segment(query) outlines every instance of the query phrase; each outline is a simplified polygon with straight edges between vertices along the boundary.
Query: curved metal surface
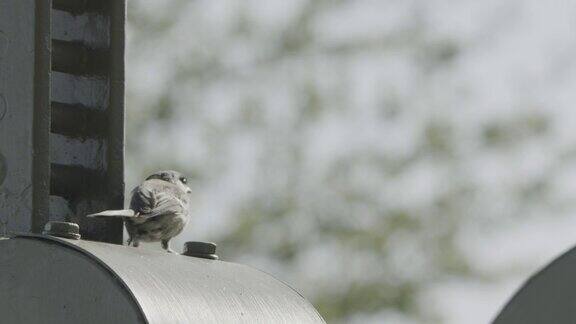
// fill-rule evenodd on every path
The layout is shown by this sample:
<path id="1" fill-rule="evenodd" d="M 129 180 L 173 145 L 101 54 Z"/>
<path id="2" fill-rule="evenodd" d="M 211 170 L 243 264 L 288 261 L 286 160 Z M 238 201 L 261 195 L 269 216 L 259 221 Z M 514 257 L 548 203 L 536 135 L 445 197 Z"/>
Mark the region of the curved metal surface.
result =
<path id="1" fill-rule="evenodd" d="M 53 324 L 79 323 L 92 324 L 106 323 L 113 324 L 139 324 L 147 323 L 137 302 L 126 287 L 118 284 L 118 279 L 112 272 L 103 270 L 93 258 L 79 249 L 63 248 L 61 243 L 51 241 L 26 238 L 16 238 L 12 239 L 0 239 L 0 323 Z"/>
<path id="2" fill-rule="evenodd" d="M 562 255 L 528 279 L 502 310 L 494 321 L 493 324 L 507 324 L 572 323 L 576 323 L 576 248 L 573 248 Z"/>
<path id="3" fill-rule="evenodd" d="M 24 235 L 30 237 L 58 242 L 81 251 L 115 273 L 135 298 L 149 323 L 325 323 L 314 307 L 293 289 L 269 275 L 244 265 L 171 254 L 161 251 L 155 251 L 90 241 L 72 240 L 34 235 Z"/>

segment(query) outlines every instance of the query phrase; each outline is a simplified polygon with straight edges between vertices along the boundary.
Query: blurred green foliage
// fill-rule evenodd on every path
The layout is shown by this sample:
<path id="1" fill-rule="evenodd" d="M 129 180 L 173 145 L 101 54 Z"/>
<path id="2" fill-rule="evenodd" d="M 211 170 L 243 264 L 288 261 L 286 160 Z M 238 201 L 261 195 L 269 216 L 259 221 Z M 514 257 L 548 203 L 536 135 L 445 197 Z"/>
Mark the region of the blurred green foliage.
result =
<path id="1" fill-rule="evenodd" d="M 347 38 L 337 31 L 327 36 L 321 31 L 331 13 L 346 10 L 347 1 L 300 1 L 290 4 L 272 1 L 280 9 L 268 15 L 265 3 L 259 15 L 254 13 L 255 3 L 178 0 L 165 2 L 129 1 L 129 74 L 134 75 L 128 90 L 128 152 L 129 174 L 134 181 L 154 169 L 176 168 L 192 175 L 200 187 L 222 182 L 222 217 L 226 222 L 209 239 L 218 243 L 223 258 L 253 264 L 295 285 L 310 299 L 329 323 L 346 323 L 359 316 L 391 312 L 409 320 L 426 323 L 439 321 L 438 315 L 420 299 L 429 287 L 444 280 L 473 277 L 489 281 L 494 277 L 475 268 L 459 243 L 464 229 L 494 224 L 494 218 L 506 215 L 490 209 L 501 193 L 483 180 L 471 163 L 477 156 L 501 150 L 504 156 L 522 144 L 548 137 L 552 124 L 547 115 L 530 110 L 505 118 L 477 120 L 468 126 L 450 112 L 464 109 L 470 97 L 465 83 L 452 84 L 446 77 L 466 49 L 466 44 L 431 31 L 422 16 L 423 1 L 417 2 L 395 28 L 359 32 Z M 546 196 L 548 174 L 511 186 L 517 209 L 511 216 L 521 214 L 521 206 Z M 224 198 L 228 189 L 239 184 L 223 176 L 240 168 L 245 180 L 229 199 Z M 347 31 L 361 20 L 332 22 L 333 26 Z M 235 151 L 247 146 L 249 162 L 239 161 Z M 364 88 L 373 89 L 365 95 Z"/>

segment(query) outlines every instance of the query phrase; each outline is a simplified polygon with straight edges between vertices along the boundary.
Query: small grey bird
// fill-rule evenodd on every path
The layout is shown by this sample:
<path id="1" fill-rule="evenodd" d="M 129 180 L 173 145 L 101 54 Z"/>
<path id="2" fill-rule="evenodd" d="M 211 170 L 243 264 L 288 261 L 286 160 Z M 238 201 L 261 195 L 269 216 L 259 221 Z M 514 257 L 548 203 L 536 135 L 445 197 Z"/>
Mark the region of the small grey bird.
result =
<path id="1" fill-rule="evenodd" d="M 122 210 L 109 210 L 94 214 L 86 215 L 90 217 L 123 217 L 129 236 L 128 244 L 137 247 L 140 241 L 147 242 L 155 242 L 160 241 L 164 250 L 171 252 L 169 241 L 181 232 L 189 219 L 189 202 L 188 195 L 191 191 L 187 184 L 187 179 L 176 171 L 168 170 L 154 173 L 132 191 L 130 209 Z"/>

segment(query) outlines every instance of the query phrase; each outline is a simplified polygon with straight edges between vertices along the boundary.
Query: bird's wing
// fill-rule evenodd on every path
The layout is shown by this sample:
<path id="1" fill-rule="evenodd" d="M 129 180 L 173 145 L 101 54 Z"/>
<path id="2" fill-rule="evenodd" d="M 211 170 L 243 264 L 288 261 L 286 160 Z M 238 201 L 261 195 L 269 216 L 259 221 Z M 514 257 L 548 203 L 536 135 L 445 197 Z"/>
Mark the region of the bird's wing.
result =
<path id="1" fill-rule="evenodd" d="M 86 216 L 88 217 L 135 217 L 136 213 L 132 210 L 131 209 L 128 209 L 124 210 L 108 210 L 93 214 L 90 214 Z"/>
<path id="2" fill-rule="evenodd" d="M 161 187 L 154 186 L 154 184 L 144 184 L 134 189 L 130 205 L 131 209 L 138 213 L 138 217 L 149 218 L 167 214 L 180 214 L 185 212 L 185 207 L 182 201 L 175 196 L 172 192 Z"/>

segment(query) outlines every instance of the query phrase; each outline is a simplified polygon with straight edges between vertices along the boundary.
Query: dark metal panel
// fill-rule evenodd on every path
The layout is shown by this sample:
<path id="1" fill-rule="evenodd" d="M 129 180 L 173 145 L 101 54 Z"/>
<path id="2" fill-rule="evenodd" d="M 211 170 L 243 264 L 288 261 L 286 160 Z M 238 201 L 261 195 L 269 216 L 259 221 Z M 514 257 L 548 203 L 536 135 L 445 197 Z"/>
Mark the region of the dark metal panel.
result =
<path id="1" fill-rule="evenodd" d="M 82 140 L 89 138 L 101 138 L 107 131 L 107 124 L 106 115 L 103 111 L 94 109 L 80 105 L 72 105 L 53 101 L 51 107 L 51 129 L 52 133 L 59 134 L 72 138 L 78 138 Z"/>
<path id="2" fill-rule="evenodd" d="M 49 180 L 48 133 L 50 118 L 49 102 L 50 48 L 49 28 L 50 24 L 50 1 L 20 0 L 0 0 L 0 223 L 6 226 L 0 225 L 0 231 L 39 231 L 48 218 L 49 200 L 48 192 Z"/>
<path id="3" fill-rule="evenodd" d="M 122 208 L 124 204 L 124 191 L 125 187 L 124 178 L 124 150 L 125 136 L 124 132 L 125 100 L 125 40 L 126 10 L 126 0 L 108 0 L 110 15 L 110 53 L 109 60 L 110 73 L 109 77 L 110 87 L 110 98 L 108 110 L 107 147 L 107 180 L 108 202 L 109 208 Z M 109 220 L 115 223 L 114 232 L 109 234 L 121 238 L 123 233 L 122 220 Z"/>
<path id="4" fill-rule="evenodd" d="M 57 242 L 25 238 L 0 240 L 0 323 L 53 324 L 65 324 L 69 323 L 98 324 L 104 323 L 125 324 L 146 323 L 142 313 L 132 295 L 118 281 L 116 276 L 111 271 L 106 271 L 91 257 L 75 249 L 65 248 Z"/>
<path id="5" fill-rule="evenodd" d="M 85 13 L 86 12 L 90 12 L 103 10 L 105 7 L 105 1 L 99 0 L 54 0 L 54 8 L 72 13 L 76 15 Z"/>
<path id="6" fill-rule="evenodd" d="M 220 261 L 203 259 L 138 248 L 78 240 L 72 240 L 50 237 L 37 237 L 40 239 L 60 242 L 83 251 L 115 273 L 121 281 L 130 291 L 138 302 L 149 323 L 308 323 L 325 323 L 313 307 L 302 296 L 286 285 L 267 274 L 243 265 Z"/>
<path id="7" fill-rule="evenodd" d="M 576 310 L 575 306 L 576 296 L 576 249 L 575 247 L 552 262 L 543 269 L 534 275 L 527 281 L 507 304 L 492 323 L 497 324 L 529 324 L 552 323 L 576 323 Z"/>
<path id="8" fill-rule="evenodd" d="M 51 12 L 52 0 L 36 0 L 35 35 L 35 53 L 34 100 L 33 137 L 33 209 L 32 232 L 36 233 L 40 233 L 49 219 L 49 197 L 50 175 L 49 138 L 50 124 L 51 119 L 50 114 L 50 85 L 51 63 L 51 47 L 50 40 Z"/>
<path id="9" fill-rule="evenodd" d="M 81 42 L 71 42 L 59 40 L 52 40 L 52 48 L 53 56 L 52 69 L 55 71 L 80 75 L 90 75 L 102 73 L 107 70 L 107 62 L 105 52 L 102 50 L 91 48 Z"/>

